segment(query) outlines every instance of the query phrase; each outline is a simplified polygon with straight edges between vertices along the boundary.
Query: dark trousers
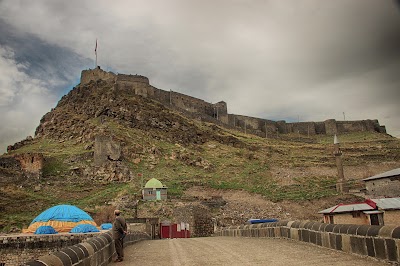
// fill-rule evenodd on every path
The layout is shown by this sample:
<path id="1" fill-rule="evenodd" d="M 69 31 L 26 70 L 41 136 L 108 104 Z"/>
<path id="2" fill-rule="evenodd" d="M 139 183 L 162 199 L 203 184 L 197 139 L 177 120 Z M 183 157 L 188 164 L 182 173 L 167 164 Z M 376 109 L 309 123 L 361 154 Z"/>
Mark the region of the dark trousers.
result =
<path id="1" fill-rule="evenodd" d="M 118 258 L 118 259 L 122 259 L 124 257 L 123 246 L 123 239 L 119 238 L 120 239 L 114 239 L 115 244 L 115 248 Z"/>

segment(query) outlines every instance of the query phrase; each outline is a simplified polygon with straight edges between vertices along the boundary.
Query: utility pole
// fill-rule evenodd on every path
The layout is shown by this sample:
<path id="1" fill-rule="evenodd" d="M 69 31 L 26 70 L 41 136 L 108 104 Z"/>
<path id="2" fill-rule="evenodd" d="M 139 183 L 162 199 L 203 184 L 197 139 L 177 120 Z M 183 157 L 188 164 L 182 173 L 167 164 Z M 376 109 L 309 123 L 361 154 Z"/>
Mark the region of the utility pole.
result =
<path id="1" fill-rule="evenodd" d="M 138 218 L 138 210 L 139 200 L 137 194 L 138 193 L 134 193 L 135 209 L 135 216 L 133 217 Z"/>
<path id="2" fill-rule="evenodd" d="M 138 173 L 138 175 L 141 179 L 141 188 L 143 191 L 144 186 L 143 179 L 143 174 L 142 173 Z"/>
<path id="3" fill-rule="evenodd" d="M 347 190 L 345 186 L 344 188 L 344 183 L 345 181 L 343 167 L 341 155 L 342 155 L 342 151 L 340 150 L 339 141 L 335 133 L 334 138 L 334 151 L 333 153 L 335 157 L 337 169 L 338 171 L 338 180 L 336 186 L 336 190 L 339 192 L 347 192 Z"/>
<path id="4" fill-rule="evenodd" d="M 343 117 L 345 122 L 346 121 L 345 116 L 345 112 L 343 112 Z"/>
<path id="5" fill-rule="evenodd" d="M 172 107 L 172 90 L 170 90 L 169 98 L 169 102 Z"/>
<path id="6" fill-rule="evenodd" d="M 267 124 L 265 120 L 265 138 L 268 138 L 267 128 Z"/>
<path id="7" fill-rule="evenodd" d="M 244 122 L 245 130 L 245 134 L 247 134 L 247 124 L 245 120 Z"/>
<path id="8" fill-rule="evenodd" d="M 214 104 L 213 109 L 213 118 L 216 118 L 216 108 Z"/>

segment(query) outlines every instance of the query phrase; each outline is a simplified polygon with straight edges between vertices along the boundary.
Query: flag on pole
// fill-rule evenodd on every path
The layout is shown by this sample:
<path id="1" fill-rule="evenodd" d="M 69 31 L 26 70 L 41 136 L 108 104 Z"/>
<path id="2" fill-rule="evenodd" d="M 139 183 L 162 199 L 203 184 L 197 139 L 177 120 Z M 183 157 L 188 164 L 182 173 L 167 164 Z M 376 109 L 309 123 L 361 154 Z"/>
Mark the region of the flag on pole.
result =
<path id="1" fill-rule="evenodd" d="M 98 43 L 97 42 L 97 38 L 96 38 L 95 53 L 95 68 L 97 68 L 98 67 L 97 62 L 97 47 Z"/>

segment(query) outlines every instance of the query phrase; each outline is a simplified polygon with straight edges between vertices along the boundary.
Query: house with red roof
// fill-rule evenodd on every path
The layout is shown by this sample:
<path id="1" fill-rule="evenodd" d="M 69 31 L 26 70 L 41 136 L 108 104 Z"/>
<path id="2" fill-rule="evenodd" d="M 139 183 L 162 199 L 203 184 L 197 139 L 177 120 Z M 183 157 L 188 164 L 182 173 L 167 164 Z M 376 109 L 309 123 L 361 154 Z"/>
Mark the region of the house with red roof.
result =
<path id="1" fill-rule="evenodd" d="M 381 199 L 368 199 L 363 202 L 344 204 L 342 203 L 318 212 L 324 216 L 324 223 L 339 224 L 345 224 L 388 225 L 400 226 L 400 198 L 383 198 Z"/>

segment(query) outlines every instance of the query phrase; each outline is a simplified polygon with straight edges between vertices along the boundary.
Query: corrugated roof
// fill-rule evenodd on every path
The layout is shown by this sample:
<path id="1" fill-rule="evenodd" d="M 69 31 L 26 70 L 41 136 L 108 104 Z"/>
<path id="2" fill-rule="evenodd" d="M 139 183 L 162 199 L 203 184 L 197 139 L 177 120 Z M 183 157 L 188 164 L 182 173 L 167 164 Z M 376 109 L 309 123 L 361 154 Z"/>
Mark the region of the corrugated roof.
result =
<path id="1" fill-rule="evenodd" d="M 393 176 L 400 175 L 400 168 L 396 168 L 398 169 L 394 169 L 377 175 L 375 175 L 371 177 L 363 179 L 363 181 L 367 181 L 377 179 L 389 177 Z"/>
<path id="2" fill-rule="evenodd" d="M 323 214 L 332 213 L 342 213 L 356 211 L 361 211 L 374 210 L 374 207 L 371 206 L 366 203 L 355 203 L 353 204 L 340 204 L 330 208 L 324 210 L 319 212 L 319 213 Z"/>
<path id="3" fill-rule="evenodd" d="M 387 210 L 390 209 L 400 209 L 400 198 L 384 198 L 380 199 L 370 199 L 376 203 L 379 209 Z"/>
<path id="4" fill-rule="evenodd" d="M 371 211 L 363 211 L 363 213 L 368 214 L 378 214 L 383 213 L 383 211 L 375 210 Z"/>
<path id="5" fill-rule="evenodd" d="M 396 209 L 400 209 L 400 197 L 398 198 L 387 198 L 366 200 L 366 202 L 362 203 L 343 204 L 339 204 L 319 212 L 318 213 L 322 214 L 337 213 L 341 213 L 357 211 L 364 211 L 366 214 L 368 210 L 369 211 L 380 209 L 385 210 Z M 375 205 L 376 203 L 376 208 L 374 207 Z"/>

